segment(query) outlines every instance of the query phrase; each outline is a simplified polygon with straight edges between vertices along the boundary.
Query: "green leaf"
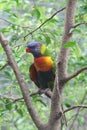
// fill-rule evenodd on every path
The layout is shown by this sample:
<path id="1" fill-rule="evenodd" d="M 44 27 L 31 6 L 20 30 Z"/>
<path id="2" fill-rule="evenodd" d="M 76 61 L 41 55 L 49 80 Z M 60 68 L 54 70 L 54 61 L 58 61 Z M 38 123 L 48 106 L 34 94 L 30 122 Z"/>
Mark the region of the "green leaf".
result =
<path id="1" fill-rule="evenodd" d="M 4 72 L 6 76 L 8 79 L 12 79 L 12 76 L 10 72 L 6 70 L 4 70 Z"/>
<path id="2" fill-rule="evenodd" d="M 77 56 L 78 57 L 82 56 L 81 55 L 81 50 L 78 44 L 78 43 L 75 44 L 76 50 L 75 48 L 75 53 Z"/>
<path id="3" fill-rule="evenodd" d="M 59 21 L 56 19 L 52 19 L 48 22 L 57 23 Z"/>
<path id="4" fill-rule="evenodd" d="M 6 0 L 2 0 L 4 1 L 0 2 L 0 5 L 2 3 L 6 3 L 8 1 Z"/>
<path id="5" fill-rule="evenodd" d="M 17 5 L 18 7 L 19 5 L 19 0 L 15 0 L 15 1 Z"/>
<path id="6" fill-rule="evenodd" d="M 80 116 L 79 118 L 78 116 L 78 121 L 80 125 L 83 125 L 84 121 L 84 118 Z"/>
<path id="7" fill-rule="evenodd" d="M 2 33 L 9 32 L 8 28 L 2 28 L 1 31 Z"/>
<path id="8" fill-rule="evenodd" d="M 45 36 L 46 42 L 48 44 L 52 43 L 51 42 L 51 40 L 49 36 Z"/>
<path id="9" fill-rule="evenodd" d="M 76 42 L 73 42 L 71 41 L 66 43 L 63 45 L 63 49 L 64 48 L 72 47 L 76 45 Z"/>
<path id="10" fill-rule="evenodd" d="M 5 9 L 4 12 L 8 13 L 17 18 L 18 17 L 16 13 L 12 13 L 14 12 L 9 9 Z"/>
<path id="11" fill-rule="evenodd" d="M 12 108 L 12 104 L 9 99 L 6 99 L 6 106 L 5 104 L 6 109 L 11 110 Z"/>
<path id="12" fill-rule="evenodd" d="M 73 28 L 69 31 L 72 33 L 74 32 L 78 33 L 82 33 L 82 30 L 78 28 Z"/>
<path id="13" fill-rule="evenodd" d="M 67 103 L 65 103 L 65 105 L 67 108 L 71 107 L 71 104 Z"/>
<path id="14" fill-rule="evenodd" d="M 21 116 L 23 116 L 23 112 L 22 109 L 18 108 L 20 109 L 16 109 L 17 111 L 20 115 Z"/>
<path id="15" fill-rule="evenodd" d="M 40 11 L 39 10 L 35 8 L 32 12 L 32 15 L 36 17 L 38 20 L 40 17 Z"/>
<path id="16" fill-rule="evenodd" d="M 12 11 L 9 9 L 4 9 L 4 12 L 10 13 Z"/>

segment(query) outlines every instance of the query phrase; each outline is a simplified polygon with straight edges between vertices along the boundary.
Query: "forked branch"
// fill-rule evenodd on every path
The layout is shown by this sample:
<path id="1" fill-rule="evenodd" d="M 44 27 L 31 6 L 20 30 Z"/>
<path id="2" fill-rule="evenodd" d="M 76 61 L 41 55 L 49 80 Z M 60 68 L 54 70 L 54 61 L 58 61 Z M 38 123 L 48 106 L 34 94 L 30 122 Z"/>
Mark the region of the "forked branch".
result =
<path id="1" fill-rule="evenodd" d="M 81 25 L 87 25 L 87 22 L 81 22 L 83 23 L 79 23 L 73 26 L 72 28 L 76 28 Z"/>
<path id="2" fill-rule="evenodd" d="M 31 98 L 29 94 L 28 88 L 26 87 L 26 83 L 24 81 L 19 69 L 15 60 L 12 54 L 12 51 L 9 45 L 7 40 L 5 40 L 4 35 L 3 37 L 2 33 L 0 33 L 0 41 L 2 46 L 6 53 L 9 63 L 13 70 L 19 85 L 23 95 L 24 100 L 26 104 L 28 111 L 32 118 L 38 129 L 41 129 L 44 125 L 42 121 L 41 121 L 37 112 L 35 109 L 35 108 L 32 102 Z"/>
<path id="3" fill-rule="evenodd" d="M 24 36 L 24 40 L 28 35 L 30 35 L 36 31 L 38 30 L 49 21 L 56 15 L 60 12 L 64 10 L 66 7 L 63 8 L 55 12 L 52 16 L 47 19 L 40 25 L 35 29 L 27 34 L 27 35 Z"/>
<path id="4" fill-rule="evenodd" d="M 71 107 L 68 109 L 64 110 L 63 114 L 64 113 L 65 113 L 77 108 L 87 108 L 87 105 L 79 105 Z"/>
<path id="5" fill-rule="evenodd" d="M 8 99 L 13 101 L 11 103 L 17 102 L 16 101 L 24 100 L 23 97 L 18 97 L 16 94 L 14 97 L 14 95 L 10 97 L 9 95 L 0 95 L 0 98 L 4 99 Z M 39 95 L 44 94 L 48 97 L 51 98 L 52 96 L 52 92 L 50 91 L 46 91 L 44 90 L 40 92 L 39 90 L 30 94 L 30 97 L 32 97 L 36 95 Z M 10 104 L 10 103 L 9 103 L 9 104 Z"/>
<path id="6" fill-rule="evenodd" d="M 4 69 L 9 63 L 7 61 L 1 68 L 0 66 L 0 71 Z"/>
<path id="7" fill-rule="evenodd" d="M 66 82 L 77 76 L 82 72 L 86 70 L 87 70 L 87 66 L 82 68 L 81 68 L 69 76 L 65 78 L 65 82 Z"/>

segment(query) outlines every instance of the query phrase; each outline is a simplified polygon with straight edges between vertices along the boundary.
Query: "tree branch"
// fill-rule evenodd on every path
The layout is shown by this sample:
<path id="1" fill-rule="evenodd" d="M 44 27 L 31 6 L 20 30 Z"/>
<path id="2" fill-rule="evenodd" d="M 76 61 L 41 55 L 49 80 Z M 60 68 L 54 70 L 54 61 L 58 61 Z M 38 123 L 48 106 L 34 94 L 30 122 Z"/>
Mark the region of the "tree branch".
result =
<path id="1" fill-rule="evenodd" d="M 69 130 L 71 130 L 73 126 L 73 125 L 77 118 L 79 114 L 80 110 L 81 107 L 78 107 L 75 115 L 70 125 L 69 126 Z M 83 103 L 86 98 L 87 92 L 85 92 L 83 97 L 79 104 L 83 104 Z"/>
<path id="2" fill-rule="evenodd" d="M 7 104 L 11 104 L 21 100 L 25 100 L 24 99 L 23 97 L 19 97 L 11 96 L 11 97 L 8 95 L 0 95 L 0 98 L 12 100 L 12 101 Z M 34 92 L 29 95 L 32 97 L 38 94 L 38 95 L 45 94 L 47 97 L 51 98 L 52 95 L 50 95 L 49 92 L 45 92 L 45 91 L 44 89 L 41 93 L 41 94 L 40 93 L 39 91 Z M 52 94 L 52 92 L 50 93 Z"/>
<path id="3" fill-rule="evenodd" d="M 64 110 L 63 114 L 64 113 L 65 113 L 77 108 L 87 108 L 87 105 L 79 105 L 71 107 L 68 109 Z"/>
<path id="4" fill-rule="evenodd" d="M 69 32 L 72 26 L 73 27 L 74 26 L 75 12 L 76 8 L 77 0 L 68 0 L 67 3 L 66 11 L 65 20 L 64 31 L 62 39 L 60 52 L 58 58 L 57 66 L 58 70 L 59 83 L 59 87 L 61 88 L 59 88 L 62 93 L 62 89 L 64 88 L 65 84 L 65 83 L 61 81 L 66 77 L 67 73 L 67 68 L 69 53 L 70 49 L 68 48 L 63 48 L 62 46 L 66 43 L 70 41 L 71 41 L 72 36 L 71 32 L 70 34 Z"/>
<path id="5" fill-rule="evenodd" d="M 87 25 L 87 22 L 81 22 L 83 23 L 79 23 L 71 27 L 71 29 L 69 31 L 70 34 L 72 34 L 73 30 L 79 26 L 82 25 Z"/>
<path id="6" fill-rule="evenodd" d="M 62 112 L 61 103 L 61 95 L 59 89 L 58 77 L 58 73 L 56 71 L 56 77 L 54 85 L 53 93 L 51 105 L 51 111 L 49 119 L 49 124 L 51 128 L 51 130 L 54 129 L 52 130 L 57 130 L 55 129 L 56 127 L 55 128 L 56 124 L 59 130 L 60 128 L 60 120 L 62 116 Z"/>
<path id="7" fill-rule="evenodd" d="M 84 24 L 82 25 L 87 25 L 87 22 L 81 22 L 83 23 L 79 23 L 73 26 L 72 28 L 76 28 L 81 25 Z"/>
<path id="8" fill-rule="evenodd" d="M 52 95 L 52 93 L 49 89 L 49 91 L 42 90 L 38 90 L 38 91 L 31 93 L 30 96 L 32 97 L 36 95 L 39 95 L 44 94 L 51 99 Z M 0 95 L 0 97 L 6 99 L 13 100 L 11 103 L 17 102 L 17 101 L 24 100 L 24 98 L 23 97 L 19 97 L 11 96 L 11 97 L 8 95 Z M 10 104 L 10 103 L 9 103 L 9 104 Z"/>
<path id="9" fill-rule="evenodd" d="M 85 70 L 87 70 L 87 66 L 82 68 L 81 68 L 69 76 L 64 79 L 65 83 L 66 82 L 77 76 L 82 72 Z"/>
<path id="10" fill-rule="evenodd" d="M 4 69 L 9 63 L 7 61 L 1 68 L 0 66 L 0 71 Z"/>
<path id="11" fill-rule="evenodd" d="M 67 3 L 66 11 L 65 22 L 64 31 L 62 39 L 61 47 L 58 59 L 58 61 L 56 69 L 56 75 L 54 87 L 53 92 L 51 107 L 51 111 L 50 115 L 49 122 L 51 129 L 52 130 L 58 130 L 56 129 L 60 130 L 61 120 L 62 114 L 61 101 L 61 97 L 62 89 L 63 89 L 65 85 L 66 84 L 60 81 L 66 77 L 67 70 L 67 66 L 69 53 L 69 47 L 68 49 L 66 48 L 62 48 L 62 45 L 66 44 L 65 43 L 70 41 L 72 37 L 72 34 L 69 33 L 70 28 L 74 25 L 75 12 L 76 8 L 77 0 L 68 0 Z"/>
<path id="12" fill-rule="evenodd" d="M 57 14 L 62 11 L 65 10 L 66 7 L 63 8 L 55 12 L 52 16 L 47 19 L 40 25 L 35 29 L 27 34 L 27 35 L 24 36 L 24 40 L 28 35 L 30 35 L 36 31 L 38 30 L 49 21 Z"/>
<path id="13" fill-rule="evenodd" d="M 19 97 L 11 96 L 11 97 L 8 95 L 0 95 L 0 97 L 4 98 L 5 99 L 13 100 L 13 102 L 15 102 L 23 99 L 23 97 Z M 31 98 L 32 97 L 40 93 L 38 92 L 40 91 L 37 91 L 30 94 Z"/>
<path id="14" fill-rule="evenodd" d="M 25 83 L 21 74 L 17 65 L 16 60 L 15 62 L 14 58 L 12 54 L 12 51 L 9 45 L 7 40 L 5 40 L 4 35 L 3 37 L 2 33 L 0 33 L 0 40 L 1 44 L 5 51 L 8 59 L 9 63 L 13 70 L 17 80 L 18 80 L 18 83 L 22 92 L 23 96 L 25 102 L 29 113 L 30 113 L 31 117 L 36 125 L 38 129 L 41 129 L 44 125 L 40 119 L 38 114 L 37 111 L 36 111 L 31 99 L 30 95 L 29 94 L 28 88 L 26 87 L 26 83 Z"/>

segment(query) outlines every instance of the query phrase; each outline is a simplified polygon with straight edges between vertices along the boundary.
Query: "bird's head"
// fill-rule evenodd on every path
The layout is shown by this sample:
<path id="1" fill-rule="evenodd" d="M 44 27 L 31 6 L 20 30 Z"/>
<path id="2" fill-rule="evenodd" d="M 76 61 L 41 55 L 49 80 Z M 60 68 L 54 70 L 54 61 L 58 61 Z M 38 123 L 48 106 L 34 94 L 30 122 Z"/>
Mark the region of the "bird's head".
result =
<path id="1" fill-rule="evenodd" d="M 29 43 L 28 44 L 26 49 L 26 53 L 32 53 L 34 57 L 38 57 L 44 54 L 45 50 L 46 50 L 46 46 L 43 44 L 36 42 L 31 42 Z"/>

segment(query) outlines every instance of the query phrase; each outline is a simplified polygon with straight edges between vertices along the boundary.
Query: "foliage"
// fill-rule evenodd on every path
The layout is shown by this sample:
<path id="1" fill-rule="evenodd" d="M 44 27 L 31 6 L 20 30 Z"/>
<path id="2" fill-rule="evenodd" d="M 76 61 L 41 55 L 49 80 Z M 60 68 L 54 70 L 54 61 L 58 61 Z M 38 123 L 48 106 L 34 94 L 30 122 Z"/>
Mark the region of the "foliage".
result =
<path id="1" fill-rule="evenodd" d="M 31 32 L 40 25 L 53 14 L 57 10 L 66 6 L 66 1 L 64 0 L 62 2 L 54 0 L 55 1 L 44 0 L 46 1 L 39 0 L 39 1 L 17 0 L 1 0 L 0 3 L 0 31 L 3 32 L 9 41 L 12 48 L 13 54 L 17 62 L 23 76 L 27 84 L 26 84 L 29 88 L 30 93 L 34 92 L 37 88 L 35 86 L 31 81 L 29 77 L 28 72 L 29 67 L 33 61 L 33 59 L 32 55 L 26 55 L 25 50 L 27 43 L 27 42 L 34 41 L 38 41 L 42 43 L 45 43 L 47 47 L 51 51 L 55 58 L 55 62 L 56 62 L 58 55 L 58 54 L 60 47 L 64 25 L 64 12 L 61 12 L 54 17 L 43 26 L 36 31 L 35 32 Z M 17 130 L 15 129 L 21 130 L 25 128 L 25 130 L 30 129 L 28 130 L 32 130 L 36 129 L 36 128 L 31 119 L 28 115 L 27 112 L 24 102 L 21 100 L 15 102 L 10 98 L 12 97 L 16 98 L 21 97 L 21 92 L 13 72 L 9 65 L 1 71 L 0 72 L 0 122 L 1 130 L 6 129 L 11 130 L 9 129 Z M 86 34 L 87 36 L 87 26 L 83 25 L 81 25 L 71 30 L 73 33 L 73 39 L 70 43 L 66 43 L 65 48 L 70 46 L 71 53 L 70 51 L 70 55 L 68 67 L 68 72 L 71 73 L 80 68 L 87 65 L 87 44 L 86 46 L 87 39 Z M 77 77 L 68 82 L 63 94 L 63 104 L 65 109 L 74 105 L 78 105 L 81 101 L 83 97 L 85 92 L 87 92 L 87 86 L 86 88 L 87 80 L 87 72 L 83 72 Z M 36 96 L 32 97 L 34 103 L 39 112 L 42 119 L 43 119 L 45 123 L 48 115 L 49 115 L 50 103 L 50 99 L 43 95 L 41 96 Z M 78 3 L 78 5 L 75 22 L 77 23 L 86 22 L 87 20 L 87 4 L 86 0 L 83 1 L 81 0 Z M 0 67 L 2 67 L 7 61 L 6 55 L 4 51 L 0 45 Z M 77 121 L 79 125 L 83 125 L 85 121 L 84 120 L 84 116 L 79 116 Z M 70 111 L 72 112 L 66 113 L 67 120 L 69 120 L 75 113 L 75 111 Z M 25 39 L 24 37 L 29 33 L 30 33 Z M 87 112 L 83 111 L 83 115 Z M 87 104 L 87 101 L 84 101 L 85 104 Z"/>

